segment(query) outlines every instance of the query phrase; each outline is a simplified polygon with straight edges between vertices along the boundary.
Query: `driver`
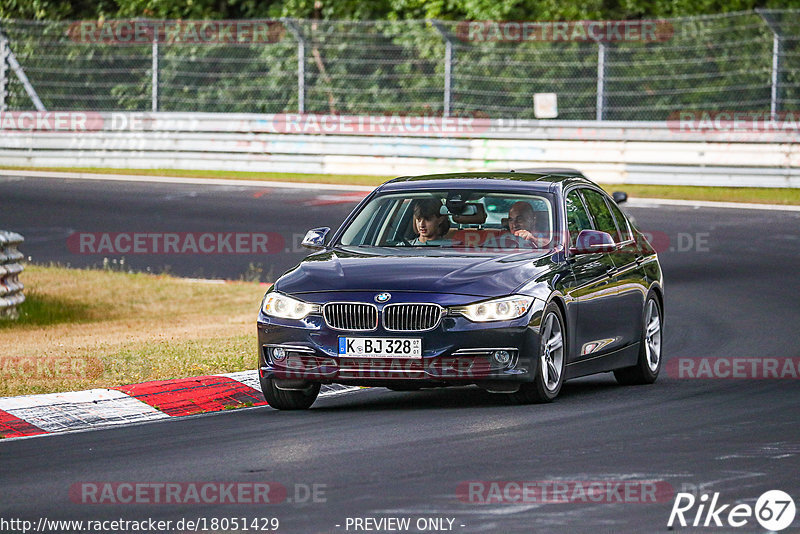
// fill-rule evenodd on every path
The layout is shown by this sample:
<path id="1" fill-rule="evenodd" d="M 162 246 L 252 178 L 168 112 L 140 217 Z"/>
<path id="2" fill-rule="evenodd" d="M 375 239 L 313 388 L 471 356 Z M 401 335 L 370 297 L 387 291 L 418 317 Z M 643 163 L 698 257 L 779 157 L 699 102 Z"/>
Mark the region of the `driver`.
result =
<path id="1" fill-rule="evenodd" d="M 512 205 L 509 211 L 508 224 L 509 230 L 513 235 L 525 240 L 535 247 L 543 247 L 549 242 L 549 238 L 540 233 L 536 233 L 537 219 L 536 215 L 530 203 L 523 201 L 518 201 Z"/>
<path id="2" fill-rule="evenodd" d="M 416 200 L 413 203 L 413 222 L 414 230 L 418 237 L 411 241 L 411 245 L 431 245 L 442 246 L 450 243 L 450 240 L 444 239 L 450 227 L 450 222 L 448 216 L 439 214 L 442 205 L 440 201 L 433 198 Z"/>

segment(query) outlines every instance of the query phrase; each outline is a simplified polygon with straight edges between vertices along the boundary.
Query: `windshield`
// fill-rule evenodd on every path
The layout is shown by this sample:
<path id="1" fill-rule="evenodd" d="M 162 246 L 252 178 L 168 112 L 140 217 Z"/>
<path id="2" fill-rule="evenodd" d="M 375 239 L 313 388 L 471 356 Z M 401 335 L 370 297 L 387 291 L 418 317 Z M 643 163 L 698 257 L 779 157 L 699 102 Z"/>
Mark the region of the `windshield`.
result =
<path id="1" fill-rule="evenodd" d="M 548 195 L 470 190 L 460 191 L 433 191 L 394 193 L 376 196 L 362 209 L 341 235 L 339 244 L 345 246 L 374 247 L 439 247 L 481 251 L 549 248 L 553 246 L 554 220 L 552 203 Z"/>

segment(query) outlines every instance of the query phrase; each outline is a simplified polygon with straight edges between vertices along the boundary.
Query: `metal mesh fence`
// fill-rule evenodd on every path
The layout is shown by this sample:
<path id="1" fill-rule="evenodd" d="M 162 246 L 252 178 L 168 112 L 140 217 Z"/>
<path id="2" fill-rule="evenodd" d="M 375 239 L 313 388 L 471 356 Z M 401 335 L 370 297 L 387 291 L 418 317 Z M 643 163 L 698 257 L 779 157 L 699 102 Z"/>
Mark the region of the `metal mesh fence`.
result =
<path id="1" fill-rule="evenodd" d="M 773 46 L 775 39 L 779 40 L 776 57 L 778 62 L 777 69 L 777 105 L 779 109 L 790 110 L 797 110 L 800 105 L 800 15 L 800 11 L 782 10 L 763 11 L 764 16 L 773 25 Z"/>
<path id="2" fill-rule="evenodd" d="M 800 101 L 800 10 L 765 10 L 658 21 L 659 39 L 595 39 L 569 33 L 565 39 L 542 37 L 542 23 L 526 39 L 517 33 L 522 23 L 481 23 L 475 33 L 469 22 L 437 21 L 271 21 L 274 32 L 269 40 L 188 42 L 177 39 L 88 40 L 76 36 L 76 22 L 0 21 L 8 46 L 46 109 L 110 111 L 289 112 L 356 114 L 403 113 L 445 115 L 477 114 L 497 118 L 534 118 L 533 94 L 557 93 L 559 119 L 662 120 L 678 110 L 781 111 L 796 109 Z M 9 110 L 33 110 L 34 102 L 14 69 L 6 68 L 3 83 L 6 90 L 0 106 Z"/>

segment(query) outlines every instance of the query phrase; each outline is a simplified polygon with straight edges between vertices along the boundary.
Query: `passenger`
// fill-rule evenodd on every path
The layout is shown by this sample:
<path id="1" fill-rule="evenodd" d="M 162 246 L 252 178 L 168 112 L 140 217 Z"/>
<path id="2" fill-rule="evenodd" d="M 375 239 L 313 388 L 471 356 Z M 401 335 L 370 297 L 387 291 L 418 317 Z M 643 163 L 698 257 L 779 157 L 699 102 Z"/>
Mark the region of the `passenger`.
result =
<path id="1" fill-rule="evenodd" d="M 550 240 L 545 234 L 537 233 L 537 217 L 530 203 L 523 201 L 518 201 L 511 206 L 508 219 L 509 231 L 514 235 L 526 241 L 532 245 L 538 247 L 546 246 Z"/>
<path id="2" fill-rule="evenodd" d="M 448 245 L 452 242 L 444 237 L 450 229 L 450 222 L 448 216 L 439 214 L 442 205 L 439 200 L 431 198 L 432 199 L 422 199 L 413 201 L 413 222 L 414 230 L 418 237 L 411 241 L 411 245 L 419 245 L 444 246 Z"/>

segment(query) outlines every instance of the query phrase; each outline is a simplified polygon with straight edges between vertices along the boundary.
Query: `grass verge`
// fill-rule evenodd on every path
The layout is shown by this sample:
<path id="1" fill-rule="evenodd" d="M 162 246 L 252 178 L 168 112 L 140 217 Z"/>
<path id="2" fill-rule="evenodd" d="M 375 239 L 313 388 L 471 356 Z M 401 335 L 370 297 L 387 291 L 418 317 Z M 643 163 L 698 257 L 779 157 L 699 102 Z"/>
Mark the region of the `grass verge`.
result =
<path id="1" fill-rule="evenodd" d="M 19 321 L 0 321 L 0 396 L 6 396 L 79 390 L 97 387 L 108 387 L 150 380 L 168 379 L 252 369 L 256 364 L 255 316 L 265 288 L 257 283 L 243 282 L 212 284 L 161 275 L 139 274 L 28 265 L 23 274 L 27 299 L 19 308 Z"/>
<path id="2" fill-rule="evenodd" d="M 608 191 L 626 191 L 631 198 L 656 198 L 776 204 L 789 205 L 800 205 L 800 189 L 796 188 L 713 187 L 621 184 L 599 184 Z M 280 181 L 286 182 L 323 183 L 377 186 L 395 176 L 345 175 L 333 175 L 249 172 L 202 170 L 146 169 L 74 168 L 56 168 L 16 167 L 0 166 L 0 168 L 14 170 L 102 173 L 108 174 L 233 179 Z"/>
<path id="3" fill-rule="evenodd" d="M 652 198 L 750 203 L 788 205 L 800 205 L 800 188 L 774 188 L 677 186 L 626 184 L 599 184 L 607 191 L 626 191 L 630 198 Z"/>

